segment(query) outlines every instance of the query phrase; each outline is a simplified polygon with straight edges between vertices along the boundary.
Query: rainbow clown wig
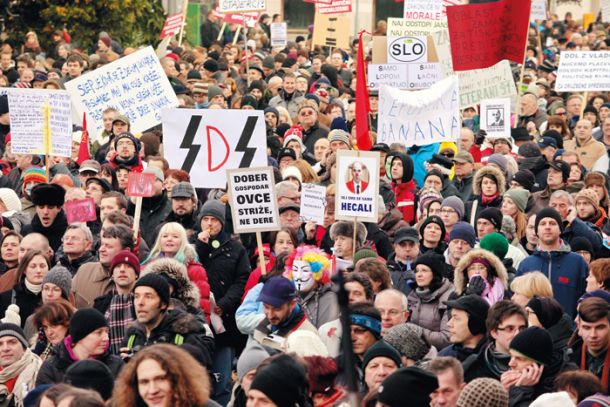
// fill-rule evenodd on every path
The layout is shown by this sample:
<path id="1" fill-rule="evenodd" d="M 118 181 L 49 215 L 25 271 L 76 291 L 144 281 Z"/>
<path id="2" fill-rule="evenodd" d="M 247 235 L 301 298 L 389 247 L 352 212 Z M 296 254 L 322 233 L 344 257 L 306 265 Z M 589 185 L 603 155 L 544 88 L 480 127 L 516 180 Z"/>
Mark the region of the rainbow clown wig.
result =
<path id="1" fill-rule="evenodd" d="M 311 271 L 315 281 L 322 285 L 329 284 L 331 280 L 330 260 L 327 253 L 317 247 L 310 245 L 300 246 L 287 258 L 285 265 L 285 271 L 284 276 L 292 281 L 293 280 L 292 276 L 293 264 L 295 260 L 309 263 Z"/>

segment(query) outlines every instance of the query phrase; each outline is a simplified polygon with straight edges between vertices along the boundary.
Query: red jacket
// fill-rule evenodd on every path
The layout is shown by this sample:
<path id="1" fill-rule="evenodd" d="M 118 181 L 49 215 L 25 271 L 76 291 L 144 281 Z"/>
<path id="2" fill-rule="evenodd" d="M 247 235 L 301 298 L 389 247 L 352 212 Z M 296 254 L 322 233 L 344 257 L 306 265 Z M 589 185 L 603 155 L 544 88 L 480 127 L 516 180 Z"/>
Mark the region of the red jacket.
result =
<path id="1" fill-rule="evenodd" d="M 190 280 L 199 288 L 200 294 L 200 304 L 201 308 L 205 314 L 206 318 L 209 323 L 211 307 L 210 306 L 210 286 L 208 280 L 207 273 L 203 266 L 199 263 L 194 260 L 190 260 L 187 265 L 187 273 Z"/>
<path id="2" fill-rule="evenodd" d="M 241 299 L 242 303 L 246 296 L 250 289 L 251 289 L 259 283 L 262 275 L 260 266 L 251 272 L 247 281 L 244 289 L 244 293 Z M 275 262 L 275 257 L 271 256 L 270 260 L 266 264 L 266 270 L 268 274 L 274 266 Z"/>
<path id="3" fill-rule="evenodd" d="M 395 196 L 396 203 L 396 207 L 402 214 L 403 219 L 410 224 L 415 223 L 415 196 L 416 186 L 415 182 L 412 180 L 407 182 L 401 183 L 392 182 L 391 184 L 392 190 Z"/>

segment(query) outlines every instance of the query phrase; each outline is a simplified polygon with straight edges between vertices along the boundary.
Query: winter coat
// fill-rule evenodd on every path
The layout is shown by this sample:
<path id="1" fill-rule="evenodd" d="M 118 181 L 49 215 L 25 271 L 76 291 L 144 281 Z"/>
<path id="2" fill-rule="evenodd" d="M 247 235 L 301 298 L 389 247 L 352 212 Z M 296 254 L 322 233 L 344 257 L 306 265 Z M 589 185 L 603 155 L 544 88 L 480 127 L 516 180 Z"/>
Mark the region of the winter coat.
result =
<path id="1" fill-rule="evenodd" d="M 466 202 L 464 219 L 473 225 L 477 220 L 479 215 L 484 209 L 492 207 L 500 208 L 502 204 L 502 196 L 506 190 L 506 184 L 505 177 L 502 172 L 493 166 L 488 165 L 478 170 L 474 176 L 472 185 L 473 193 L 473 202 Z M 481 186 L 483 177 L 488 174 L 493 175 L 497 181 L 497 187 L 498 197 L 490 203 L 484 204 L 482 200 L 482 191 Z"/>
<path id="2" fill-rule="evenodd" d="M 413 323 L 423 328 L 424 337 L 429 344 L 439 349 L 441 349 L 449 345 L 449 331 L 447 327 L 447 323 L 450 315 L 444 302 L 448 300 L 454 289 L 453 285 L 447 280 L 443 278 L 441 286 L 432 292 L 420 293 L 416 289 L 410 292 L 408 296 L 408 301 L 410 316 L 409 322 Z"/>
<path id="3" fill-rule="evenodd" d="M 571 140 L 566 141 L 564 147 L 566 151 L 574 151 L 578 154 L 581 163 L 587 170 L 591 170 L 597 160 L 606 154 L 606 146 L 592 137 L 582 144 L 575 138 Z"/>
<path id="4" fill-rule="evenodd" d="M 198 222 L 198 210 L 196 207 L 193 213 L 180 216 L 171 211 L 169 213 L 162 224 L 160 224 L 155 228 L 154 235 L 158 236 L 160 230 L 165 224 L 170 222 L 174 222 L 178 223 L 184 227 L 187 232 L 187 237 L 191 238 L 190 237 L 195 231 L 200 229 Z"/>
<path id="5" fill-rule="evenodd" d="M 393 243 L 394 237 L 397 230 L 404 227 L 408 227 L 410 225 L 402 219 L 402 213 L 398 209 L 394 208 L 386 213 L 378 223 L 379 228 L 386 234 L 391 243 Z"/>
<path id="6" fill-rule="evenodd" d="M 464 380 L 467 383 L 476 378 L 492 378 L 500 381 L 501 374 L 509 370 L 508 364 L 511 358 L 509 354 L 502 354 L 495 351 L 495 346 L 494 342 L 489 342 L 479 353 L 468 358 L 463 362 L 464 374 Z"/>
<path id="7" fill-rule="evenodd" d="M 272 326 L 266 318 L 261 321 L 254 331 L 252 338 L 262 346 L 283 351 L 281 344 L 281 338 L 287 339 L 289 335 L 298 330 L 307 330 L 318 335 L 318 331 L 316 328 L 308 319 L 300 305 L 297 305 L 288 319 L 278 326 Z M 270 334 L 275 334 L 273 335 L 280 340 L 274 340 L 270 339 Z"/>
<path id="8" fill-rule="evenodd" d="M 318 328 L 322 325 L 339 317 L 339 307 L 336 295 L 332 290 L 330 285 L 322 285 L 300 297 L 300 303 L 310 322 L 317 328 Z"/>
<path id="9" fill-rule="evenodd" d="M 438 353 L 438 356 L 449 356 L 454 357 L 461 362 L 463 362 L 472 355 L 478 355 L 484 349 L 488 342 L 484 337 L 479 342 L 475 348 L 465 348 L 461 343 L 455 344 L 451 344 L 443 349 Z"/>
<path id="10" fill-rule="evenodd" d="M 68 259 L 67 255 L 63 254 L 58 258 L 58 262 L 68 270 L 74 276 L 80 267 L 84 264 L 93 262 L 97 262 L 99 260 L 89 251 L 78 258 L 73 260 Z"/>
<path id="11" fill-rule="evenodd" d="M 62 209 L 58 214 L 53 223 L 48 227 L 43 226 L 37 214 L 32 218 L 32 222 L 28 225 L 23 226 L 21 232 L 22 236 L 35 232 L 44 235 L 49 241 L 49 243 L 54 252 L 58 250 L 62 244 L 62 239 L 68 225 L 66 215 Z"/>
<path id="12" fill-rule="evenodd" d="M 376 223 L 365 222 L 364 224 L 367 232 L 366 239 L 363 245 L 365 247 L 371 247 L 376 251 L 378 255 L 385 259 L 389 257 L 393 250 L 391 244 L 387 235 L 380 229 Z"/>
<path id="13" fill-rule="evenodd" d="M 70 348 L 73 346 L 71 337 L 67 336 L 65 339 L 53 348 L 51 356 L 44 361 L 38 373 L 36 382 L 36 386 L 44 384 L 56 384 L 62 382 L 66 371 L 72 364 L 78 361 Z M 124 363 L 120 357 L 112 354 L 107 350 L 104 354 L 96 358 L 107 366 L 112 373 L 113 378 L 116 378 Z"/>
<path id="14" fill-rule="evenodd" d="M 275 108 L 279 106 L 286 108 L 291 118 L 297 117 L 299 105 L 303 102 L 304 98 L 301 92 L 295 90 L 293 94 L 289 95 L 289 98 L 285 97 L 287 96 L 283 90 L 280 90 L 277 95 L 272 98 L 269 102 L 269 106 Z"/>
<path id="15" fill-rule="evenodd" d="M 472 186 L 474 177 L 471 173 L 471 175 L 464 177 L 461 181 L 455 176 L 452 182 L 457 191 L 457 195 L 463 202 L 467 202 L 472 200 L 472 193 L 473 195 Z"/>
<path id="16" fill-rule="evenodd" d="M 145 240 L 149 247 L 153 247 L 157 236 L 154 232 L 157 226 L 163 222 L 171 211 L 171 202 L 165 191 L 159 196 L 142 199 L 142 210 L 140 223 L 141 237 Z M 135 206 L 132 207 L 135 211 Z"/>
<path id="17" fill-rule="evenodd" d="M 10 269 L 6 269 L 0 277 L 0 293 L 11 289 L 14 287 L 17 274 L 17 267 L 15 267 Z M 7 267 L 3 264 L 4 268 Z"/>
<path id="18" fill-rule="evenodd" d="M 417 186 L 413 180 L 414 168 L 414 163 L 410 156 L 404 153 L 398 152 L 392 152 L 385 161 L 393 162 L 394 157 L 401 159 L 403 170 L 403 175 L 401 180 L 392 180 L 391 185 L 396 201 L 396 207 L 402 214 L 403 220 L 410 224 L 415 223 L 416 203 L 416 198 Z"/>
<path id="19" fill-rule="evenodd" d="M 105 294 L 113 290 L 115 286 L 108 268 L 103 266 L 100 262 L 87 263 L 80 267 L 73 279 L 72 284 L 72 289 L 75 299 L 75 306 L 78 308 L 87 308 L 92 306 L 96 298 Z"/>
<path id="20" fill-rule="evenodd" d="M 467 274 L 467 270 L 474 260 L 478 258 L 482 258 L 489 262 L 492 270 L 488 270 L 488 277 L 496 276 L 492 285 L 486 280 L 486 288 L 481 295 L 491 306 L 504 297 L 504 292 L 508 287 L 508 274 L 506 268 L 500 259 L 492 253 L 486 250 L 480 249 L 474 249 L 465 254 L 460 260 L 454 270 L 454 281 L 455 291 L 458 296 L 465 295 L 467 285 L 469 281 Z"/>
<path id="21" fill-rule="evenodd" d="M 327 137 L 329 131 L 317 123 L 307 130 L 303 132 L 303 137 L 302 141 L 306 148 L 306 151 L 310 154 L 304 154 L 303 158 L 307 160 L 313 166 L 316 162 L 315 158 L 313 158 L 314 146 L 317 140 Z"/>
<path id="22" fill-rule="evenodd" d="M 0 293 L 0 309 L 3 316 L 9 305 L 16 304 L 19 308 L 19 314 L 21 318 L 21 327 L 23 328 L 28 317 L 33 314 L 36 309 L 42 304 L 42 298 L 41 293 L 35 294 L 26 288 L 24 278 L 20 283 L 16 284 L 13 288 L 7 291 Z"/>
<path id="23" fill-rule="evenodd" d="M 136 322 L 127 330 L 123 344 L 123 346 L 132 349 L 138 346 L 143 347 L 149 346 L 158 343 L 166 343 L 178 345 L 190 344 L 195 346 L 204 354 L 205 366 L 212 367 L 212 357 L 214 352 L 215 346 L 213 335 L 209 327 L 202 319 L 198 319 L 195 315 L 177 309 L 165 311 L 161 321 L 157 327 L 155 327 L 147 338 L 146 330 L 140 323 Z"/>
<path id="24" fill-rule="evenodd" d="M 190 312 L 196 313 L 200 308 L 205 314 L 208 321 L 210 313 L 210 288 L 205 269 L 197 262 L 190 257 L 186 266 L 174 258 L 160 257 L 149 262 L 143 266 L 140 277 L 150 273 L 164 276 L 170 280 L 176 282 L 175 288 L 172 296 L 182 302 Z"/>
<path id="25" fill-rule="evenodd" d="M 409 264 L 409 266 L 400 262 L 395 260 L 395 254 L 393 253 L 388 260 L 387 265 L 394 288 L 402 292 L 408 296 L 411 291 L 411 287 L 410 284 L 414 282 L 415 278 L 413 269 L 412 271 Z"/>
<path id="26" fill-rule="evenodd" d="M 527 215 L 529 215 L 537 213 L 541 210 L 545 208 L 549 207 L 550 199 L 551 194 L 556 190 L 552 190 L 548 185 L 545 189 L 534 193 L 531 196 L 535 204 L 527 211 Z"/>
<path id="27" fill-rule="evenodd" d="M 221 308 L 223 313 L 222 318 L 226 331 L 216 337 L 217 346 L 240 346 L 244 339 L 237 328 L 235 320 L 235 312 L 239 306 L 250 271 L 250 266 L 245 247 L 237 241 L 231 239 L 223 230 L 212 242 L 216 241 L 220 244 L 216 249 L 210 244 L 197 240 L 196 249 L 199 259 L 207 273 L 209 283 L 217 305 Z"/>
<path id="28" fill-rule="evenodd" d="M 535 178 L 535 182 L 530 192 L 534 193 L 545 189 L 547 185 L 548 166 L 548 162 L 545 156 L 541 155 L 534 157 L 528 157 L 522 158 L 518 160 L 518 166 L 519 170 L 529 170 L 534 174 Z"/>
<path id="29" fill-rule="evenodd" d="M 263 287 L 264 283 L 259 283 L 249 290 L 236 312 L 236 323 L 240 332 L 246 335 L 251 335 L 260 322 L 265 318 L 263 310 L 263 303 L 257 300 Z"/>
<path id="30" fill-rule="evenodd" d="M 584 238 L 591 242 L 595 255 L 601 254 L 603 243 L 600 230 L 594 225 L 588 222 L 583 221 L 577 218 L 576 218 L 570 223 L 564 222 L 564 231 L 560 234 L 563 241 L 570 245 L 573 239 L 580 237 Z"/>
<path id="31" fill-rule="evenodd" d="M 558 250 L 549 252 L 536 249 L 533 254 L 522 261 L 518 268 L 517 274 L 520 275 L 533 271 L 540 271 L 547 276 L 552 285 L 554 298 L 561 304 L 565 312 L 574 318 L 578 299 L 585 292 L 586 282 L 586 278 L 588 274 L 588 267 L 584 259 L 580 255 L 570 252 L 570 247 L 562 242 L 561 246 Z"/>

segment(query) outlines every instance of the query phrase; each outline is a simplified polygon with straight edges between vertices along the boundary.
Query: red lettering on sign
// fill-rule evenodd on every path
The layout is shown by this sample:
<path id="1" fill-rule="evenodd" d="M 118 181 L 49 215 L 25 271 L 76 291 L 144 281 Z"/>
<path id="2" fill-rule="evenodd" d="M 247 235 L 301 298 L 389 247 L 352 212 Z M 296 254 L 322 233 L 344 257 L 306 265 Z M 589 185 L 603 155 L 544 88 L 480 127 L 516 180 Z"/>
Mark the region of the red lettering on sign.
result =
<path id="1" fill-rule="evenodd" d="M 211 172 L 217 171 L 219 169 L 227 162 L 230 154 L 230 148 L 225 136 L 216 127 L 207 125 L 206 128 L 208 147 L 208 170 Z M 225 155 L 222 161 L 217 165 L 213 167 L 212 147 L 211 138 L 212 134 L 211 133 L 212 131 L 216 133 L 220 138 L 224 144 L 225 148 Z"/>

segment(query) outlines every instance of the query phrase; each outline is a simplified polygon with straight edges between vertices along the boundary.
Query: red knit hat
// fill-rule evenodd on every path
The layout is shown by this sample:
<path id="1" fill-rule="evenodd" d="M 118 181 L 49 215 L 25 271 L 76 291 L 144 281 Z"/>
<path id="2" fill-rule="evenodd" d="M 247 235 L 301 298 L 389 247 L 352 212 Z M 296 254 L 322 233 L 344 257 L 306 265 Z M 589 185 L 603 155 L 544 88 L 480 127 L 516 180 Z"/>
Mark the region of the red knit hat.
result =
<path id="1" fill-rule="evenodd" d="M 135 271 L 139 277 L 140 271 L 140 263 L 138 258 L 135 254 L 128 250 L 122 250 L 114 256 L 111 263 L 110 268 L 111 274 L 115 267 L 121 264 L 126 264 L 132 267 Z"/>

